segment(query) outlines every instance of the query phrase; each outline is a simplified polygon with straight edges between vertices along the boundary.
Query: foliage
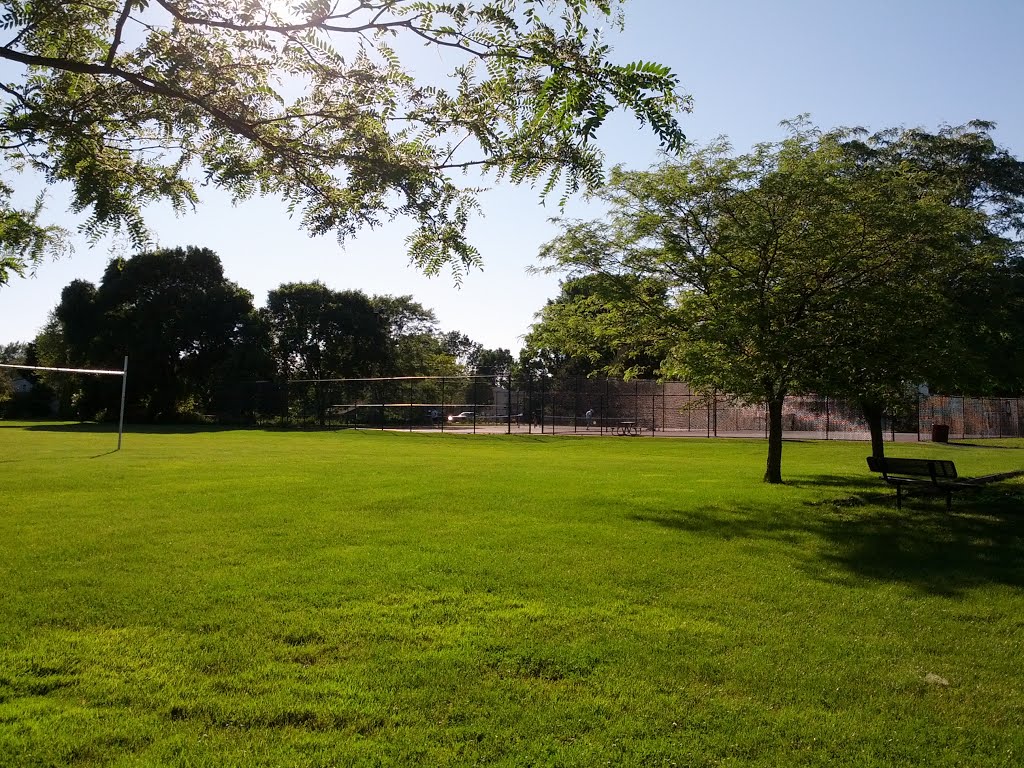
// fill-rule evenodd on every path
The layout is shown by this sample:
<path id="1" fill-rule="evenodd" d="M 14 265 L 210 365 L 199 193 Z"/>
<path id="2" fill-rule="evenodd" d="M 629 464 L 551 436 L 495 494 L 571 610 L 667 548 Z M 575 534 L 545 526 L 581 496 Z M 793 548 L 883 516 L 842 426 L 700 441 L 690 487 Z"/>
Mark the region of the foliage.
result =
<path id="1" fill-rule="evenodd" d="M 556 377 L 589 375 L 602 373 L 630 377 L 656 374 L 667 352 L 661 328 L 650 328 L 654 316 L 664 316 L 667 309 L 664 286 L 653 280 L 642 282 L 625 275 L 612 279 L 602 274 L 592 274 L 562 282 L 559 296 L 549 301 L 537 314 L 536 320 L 525 340 L 525 354 L 539 363 L 548 374 Z"/>
<path id="2" fill-rule="evenodd" d="M 871 427 L 874 454 L 883 454 L 882 411 L 896 411 L 926 381 L 934 391 L 988 393 L 1013 390 L 1014 364 L 1024 338 L 1013 314 L 1012 264 L 1021 254 L 1020 236 L 1024 227 L 1024 164 L 996 145 L 990 134 L 993 125 L 978 120 L 961 126 L 945 126 L 936 132 L 892 129 L 868 136 L 864 131 L 846 131 L 841 147 L 853 160 L 863 199 L 877 201 L 875 212 L 865 225 L 903 240 L 898 259 L 890 259 L 869 282 L 843 296 L 844 307 L 835 324 L 826 360 L 820 366 L 819 390 L 859 399 Z M 901 221 L 895 214 L 901 211 L 910 216 Z"/>
<path id="3" fill-rule="evenodd" d="M 725 142 L 688 150 L 681 158 L 646 172 L 614 171 L 610 186 L 599 195 L 612 209 L 607 221 L 565 223 L 563 234 L 542 252 L 573 277 L 594 276 L 615 287 L 628 309 L 601 316 L 574 315 L 613 348 L 667 348 L 661 375 L 680 376 L 698 388 L 724 391 L 744 401 L 766 403 L 769 414 L 769 449 L 765 480 L 781 483 L 782 402 L 787 392 L 819 389 L 877 403 L 904 394 L 908 385 L 961 371 L 956 340 L 958 289 L 967 274 L 983 274 L 1006 249 L 994 249 L 987 210 L 956 203 L 965 195 L 950 195 L 949 177 L 919 161 L 869 158 L 853 132 L 843 129 L 823 133 L 801 119 L 787 124 L 789 136 L 780 142 L 759 144 L 749 153 L 735 156 Z"/>
<path id="4" fill-rule="evenodd" d="M 387 358 L 381 369 L 381 374 L 391 376 L 433 376 L 458 375 L 463 371 L 446 347 L 444 337 L 438 326 L 435 313 L 409 296 L 385 296 L 371 297 L 374 310 L 386 329 L 387 337 Z"/>
<path id="5" fill-rule="evenodd" d="M 50 365 L 68 365 L 120 369 L 124 354 L 129 357 L 130 367 L 127 403 L 134 419 L 173 420 L 186 411 L 206 412 L 214 407 L 219 383 L 253 375 L 252 369 L 245 371 L 245 351 L 251 348 L 250 335 L 256 332 L 251 295 L 225 278 L 219 257 L 208 249 L 190 247 L 140 253 L 126 260 L 113 259 L 107 266 L 99 286 L 76 280 L 64 289 L 52 321 L 40 338 L 40 350 L 47 350 Z M 80 417 L 91 418 L 117 401 L 117 382 L 83 377 L 78 401 Z M 247 362 L 259 366 L 264 363 L 249 357 Z"/>
<path id="6" fill-rule="evenodd" d="M 35 426 L 0 429 L 4 505 L 0 526 L 4 595 L 0 607 L 0 743 L 10 764 L 455 766 L 612 765 L 1008 766 L 1024 751 L 1021 717 L 1019 631 L 1024 608 L 1024 484 L 1019 478 L 986 495 L 958 498 L 950 515 L 936 499 L 913 501 L 913 514 L 896 515 L 891 492 L 867 472 L 862 444 L 796 442 L 787 456 L 794 485 L 766 488 L 754 467 L 763 441 L 631 440 L 264 431 L 129 432 L 119 454 L 111 431 Z M 902 445 L 903 455 L 953 458 L 966 475 L 1019 469 L 1022 440 L 987 446 Z"/>
<path id="7" fill-rule="evenodd" d="M 26 357 L 26 344 L 19 342 L 8 343 L 0 346 L 0 363 L 16 365 L 24 365 Z M 0 368 L 0 406 L 10 400 L 14 393 L 11 370 Z"/>
<path id="8" fill-rule="evenodd" d="M 47 255 L 58 257 L 71 251 L 66 231 L 60 227 L 42 224 L 40 220 L 43 207 L 43 195 L 39 196 L 31 209 L 18 209 L 11 204 L 12 189 L 0 180 L 0 287 L 6 285 L 12 276 L 24 277 Z"/>
<path id="9" fill-rule="evenodd" d="M 7 173 L 30 168 L 50 183 L 70 184 L 73 210 L 85 216 L 84 231 L 93 238 L 112 230 L 126 230 L 137 248 L 148 243 L 143 214 L 146 204 L 165 200 L 180 212 L 198 203 L 201 183 L 225 189 L 237 200 L 265 194 L 281 197 L 312 235 L 334 232 L 340 240 L 401 215 L 416 225 L 408 243 L 413 261 L 430 274 L 449 264 L 457 278 L 480 257 L 464 235 L 479 190 L 456 182 L 457 174 L 475 169 L 518 183 L 538 184 L 545 196 L 562 184 L 566 195 L 601 182 L 601 155 L 592 141 L 612 110 L 622 107 L 651 128 L 665 148 L 675 150 L 684 142 L 675 116 L 689 105 L 670 70 L 653 62 L 613 63 L 599 26 L 621 23 L 617 0 L 492 0 L 457 4 L 424 0 L 344 0 L 334 3 L 309 0 L 123 0 L 95 3 L 77 0 L 6 1 L 2 22 L 9 36 L 0 51 L 7 68 L 0 136 Z M 5 186 L 0 189 L 0 279 L 25 269 L 59 234 L 38 222 L 38 212 L 13 209 Z M 446 77 L 418 76 L 422 46 L 451 64 Z"/>
<path id="10" fill-rule="evenodd" d="M 265 312 L 274 344 L 274 357 L 284 378 L 317 379 L 368 376 L 377 375 L 384 360 L 385 346 L 385 327 L 370 298 L 360 291 L 335 291 L 318 281 L 308 283 L 286 283 L 269 292 Z"/>

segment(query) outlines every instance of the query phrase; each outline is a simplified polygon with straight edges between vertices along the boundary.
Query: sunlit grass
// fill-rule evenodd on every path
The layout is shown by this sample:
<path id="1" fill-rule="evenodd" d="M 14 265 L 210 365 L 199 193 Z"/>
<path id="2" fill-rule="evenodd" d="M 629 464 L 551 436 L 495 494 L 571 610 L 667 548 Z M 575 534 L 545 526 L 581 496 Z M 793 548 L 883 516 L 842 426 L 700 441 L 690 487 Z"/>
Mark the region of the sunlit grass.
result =
<path id="1" fill-rule="evenodd" d="M 1024 484 L 1018 478 L 976 496 L 958 496 L 949 515 L 940 499 L 916 500 L 897 514 L 893 493 L 867 472 L 863 443 L 786 443 L 783 488 L 762 485 L 763 441 L 459 436 L 365 432 L 281 433 L 239 431 L 129 434 L 120 454 L 109 431 L 0 426 L 0 763 L 8 765 L 863 765 L 1019 765 L 1024 758 L 1024 593 Z M 1024 441 L 999 441 L 1000 446 L 892 445 L 893 454 L 953 458 L 964 476 L 1024 468 Z"/>

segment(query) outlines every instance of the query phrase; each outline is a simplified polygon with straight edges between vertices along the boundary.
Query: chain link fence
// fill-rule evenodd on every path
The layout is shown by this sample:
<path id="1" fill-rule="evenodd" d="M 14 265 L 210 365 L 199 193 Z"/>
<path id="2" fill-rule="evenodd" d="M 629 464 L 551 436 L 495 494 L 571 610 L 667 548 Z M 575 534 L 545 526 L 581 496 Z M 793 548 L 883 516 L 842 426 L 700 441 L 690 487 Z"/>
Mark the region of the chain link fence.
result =
<path id="1" fill-rule="evenodd" d="M 491 376 L 462 376 L 319 380 L 263 381 L 237 385 L 223 400 L 234 404 L 225 412 L 209 417 L 216 422 L 288 427 L 356 428 L 559 434 L 686 436 L 766 436 L 767 418 L 765 406 L 745 404 L 723 393 L 699 393 L 684 383 L 582 377 L 514 382 Z M 949 437 L 1024 437 L 1024 403 L 1021 399 L 919 396 L 900 412 L 885 416 L 884 430 L 888 440 L 932 439 L 933 427 L 948 428 Z M 856 402 L 819 395 L 796 395 L 785 398 L 782 427 L 788 436 L 822 439 L 868 440 L 869 429 Z"/>

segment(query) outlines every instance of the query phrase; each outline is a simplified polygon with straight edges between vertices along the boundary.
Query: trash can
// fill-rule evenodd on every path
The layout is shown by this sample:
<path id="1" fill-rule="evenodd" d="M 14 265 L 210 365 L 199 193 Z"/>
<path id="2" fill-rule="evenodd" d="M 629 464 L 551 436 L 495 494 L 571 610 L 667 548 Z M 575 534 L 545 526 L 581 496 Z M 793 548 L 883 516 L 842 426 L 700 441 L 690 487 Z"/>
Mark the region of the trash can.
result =
<path id="1" fill-rule="evenodd" d="M 940 424 L 933 424 L 931 438 L 932 442 L 944 443 L 948 443 L 949 439 L 949 433 L 950 429 L 948 425 Z"/>

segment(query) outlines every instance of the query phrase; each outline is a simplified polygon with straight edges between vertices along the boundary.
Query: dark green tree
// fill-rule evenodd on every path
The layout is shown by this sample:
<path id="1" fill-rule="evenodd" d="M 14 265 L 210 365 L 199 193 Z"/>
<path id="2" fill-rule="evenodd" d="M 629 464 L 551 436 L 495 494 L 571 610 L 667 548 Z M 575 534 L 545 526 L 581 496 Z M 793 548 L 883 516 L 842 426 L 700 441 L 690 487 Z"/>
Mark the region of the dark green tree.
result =
<path id="1" fill-rule="evenodd" d="M 371 299 L 359 291 L 335 291 L 318 281 L 308 283 L 293 283 L 283 284 L 269 293 L 265 311 L 273 339 L 275 359 L 281 374 L 287 378 L 317 379 L 362 377 L 379 375 L 387 357 L 385 324 L 378 314 Z"/>
<path id="2" fill-rule="evenodd" d="M 233 379 L 245 374 L 227 364 L 246 343 L 254 312 L 251 295 L 225 278 L 219 257 L 207 248 L 186 247 L 141 253 L 123 261 L 111 260 L 98 287 L 77 280 L 64 289 L 52 326 L 44 331 L 40 344 L 56 363 L 120 369 L 125 354 L 130 360 L 128 405 L 133 418 L 154 421 L 171 421 L 190 411 L 204 413 L 214 408 L 214 393 L 219 389 L 218 375 Z M 116 382 L 88 380 L 85 398 L 93 409 L 116 402 L 116 396 L 108 391 Z"/>
<path id="3" fill-rule="evenodd" d="M 852 201 L 869 237 L 900 247 L 897 257 L 877 261 L 871 273 L 854 281 L 837 300 L 829 348 L 817 367 L 823 380 L 812 384 L 823 391 L 859 400 L 871 430 L 874 456 L 884 455 L 883 416 L 914 398 L 919 384 L 928 383 L 933 390 L 985 394 L 1012 389 L 1023 340 L 1014 307 L 1020 308 L 1019 285 L 1013 279 L 1015 263 L 1019 260 L 1024 219 L 1024 164 L 994 143 L 991 123 L 976 121 L 960 126 L 946 126 L 935 132 L 891 129 L 870 135 L 862 131 L 836 132 L 842 150 L 853 162 L 848 172 L 857 192 Z"/>
<path id="4" fill-rule="evenodd" d="M 0 48 L 5 67 L 0 142 L 8 171 L 28 167 L 48 182 L 71 185 L 73 211 L 85 215 L 84 231 L 94 237 L 111 230 L 126 230 L 140 249 L 148 242 L 142 210 L 150 203 L 166 200 L 182 212 L 198 203 L 200 182 L 227 190 L 237 201 L 261 194 L 280 197 L 313 235 L 334 232 L 340 239 L 403 215 L 416 224 L 408 243 L 413 260 L 429 273 L 451 264 L 457 276 L 480 258 L 464 234 L 479 191 L 473 183 L 459 184 L 460 171 L 475 169 L 519 183 L 539 184 L 545 195 L 561 185 L 567 194 L 601 182 L 601 156 L 594 143 L 596 131 L 619 106 L 653 129 L 663 146 L 674 150 L 684 142 L 675 117 L 689 105 L 668 68 L 648 62 L 615 65 L 597 27 L 621 24 L 620 0 L 484 0 L 472 4 L 424 0 L 173 0 L 98 2 L 79 0 L 9 1 L 4 8 L 5 41 Z M 8 185 L 0 183 L 0 283 L 24 269 L 61 238 L 40 221 L 38 209 L 15 209 Z M 452 69 L 443 75 L 421 78 L 409 61 L 423 45 L 445 55 Z"/>

